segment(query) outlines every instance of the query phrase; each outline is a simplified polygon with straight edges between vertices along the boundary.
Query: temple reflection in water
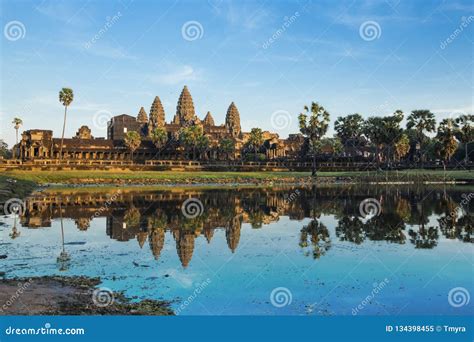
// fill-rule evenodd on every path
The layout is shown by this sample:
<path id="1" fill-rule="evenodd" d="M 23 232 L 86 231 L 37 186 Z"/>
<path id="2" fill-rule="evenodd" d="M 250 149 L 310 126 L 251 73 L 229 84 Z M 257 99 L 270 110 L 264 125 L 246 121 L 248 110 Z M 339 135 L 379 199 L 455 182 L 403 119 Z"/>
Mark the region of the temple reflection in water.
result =
<path id="1" fill-rule="evenodd" d="M 106 217 L 106 234 L 116 241 L 127 241 L 136 239 L 140 249 L 148 245 L 155 259 L 159 259 L 165 243 L 165 235 L 170 232 L 175 240 L 177 253 L 183 267 L 187 267 L 191 261 L 197 238 L 205 238 L 210 244 L 216 229 L 224 230 L 228 248 L 234 253 L 238 248 L 243 224 L 249 224 L 252 228 L 257 229 L 276 221 L 284 215 L 291 220 L 306 220 L 301 224 L 299 244 L 304 254 L 316 259 L 329 252 L 332 238 L 360 245 L 365 241 L 385 241 L 398 244 L 411 243 L 416 248 L 436 248 L 441 233 L 446 238 L 470 243 L 474 242 L 473 232 L 474 220 L 471 214 L 471 193 L 462 188 L 453 187 L 448 190 L 441 188 L 358 188 L 336 187 L 308 188 L 259 188 L 206 190 L 190 189 L 154 191 L 120 188 L 97 192 L 84 189 L 58 192 L 50 191 L 37 192 L 27 199 L 25 214 L 20 218 L 21 226 L 32 228 L 50 227 L 53 220 L 62 219 L 73 219 L 78 230 L 87 231 L 90 227 L 91 221 L 101 217 Z M 200 199 L 204 209 L 201 215 L 194 218 L 186 218 L 180 209 L 184 201 L 190 198 Z M 381 211 L 376 215 L 365 217 L 361 216 L 359 205 L 366 198 L 376 199 L 381 205 Z M 333 217 L 336 223 L 333 235 L 323 222 L 323 217 Z"/>

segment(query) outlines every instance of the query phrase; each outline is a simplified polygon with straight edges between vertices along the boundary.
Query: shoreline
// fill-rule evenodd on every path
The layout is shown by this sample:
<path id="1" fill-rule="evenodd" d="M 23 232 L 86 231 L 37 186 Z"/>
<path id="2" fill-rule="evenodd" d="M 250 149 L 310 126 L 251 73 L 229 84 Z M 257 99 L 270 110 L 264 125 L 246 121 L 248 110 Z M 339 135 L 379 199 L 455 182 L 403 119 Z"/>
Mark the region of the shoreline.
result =
<path id="1" fill-rule="evenodd" d="M 97 287 L 101 282 L 100 278 L 93 278 L 82 276 L 65 277 L 61 276 L 43 276 L 39 277 L 0 279 L 0 316 L 15 315 L 162 315 L 175 315 L 170 307 L 171 301 L 165 301 L 146 299 L 138 302 L 134 302 L 119 292 L 112 292 L 105 288 Z"/>

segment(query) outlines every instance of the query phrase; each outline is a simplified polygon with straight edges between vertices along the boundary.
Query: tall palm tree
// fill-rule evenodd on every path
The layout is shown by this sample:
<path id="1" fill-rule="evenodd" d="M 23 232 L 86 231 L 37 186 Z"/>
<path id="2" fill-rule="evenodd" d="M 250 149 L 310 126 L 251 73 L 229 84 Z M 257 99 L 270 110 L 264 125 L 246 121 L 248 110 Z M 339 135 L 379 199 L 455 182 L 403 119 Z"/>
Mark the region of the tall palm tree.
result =
<path id="1" fill-rule="evenodd" d="M 249 147 L 251 147 L 254 151 L 255 161 L 257 161 L 257 154 L 263 144 L 265 140 L 264 139 L 262 130 L 259 128 L 252 128 L 250 134 L 248 142 Z"/>
<path id="2" fill-rule="evenodd" d="M 423 167 L 424 158 L 422 152 L 422 145 L 426 140 L 426 136 L 423 132 L 435 132 L 436 128 L 436 120 L 434 114 L 430 110 L 424 109 L 422 110 L 413 110 L 407 119 L 407 130 L 415 129 L 417 137 L 417 143 L 419 144 L 420 148 L 419 152 L 421 161 Z"/>
<path id="3" fill-rule="evenodd" d="M 127 147 L 131 152 L 131 159 L 133 163 L 133 152 L 140 146 L 141 142 L 141 138 L 139 133 L 135 131 L 130 131 L 126 133 L 124 140 L 124 142 Z"/>
<path id="4" fill-rule="evenodd" d="M 165 147 L 165 146 L 168 141 L 168 137 L 167 133 L 165 129 L 161 127 L 157 127 L 159 128 L 156 128 L 150 132 L 150 137 L 153 143 L 158 150 L 158 158 L 160 155 L 161 150 Z"/>
<path id="5" fill-rule="evenodd" d="M 22 119 L 15 117 L 12 122 L 14 124 L 14 128 L 16 131 L 16 144 L 18 144 L 18 131 L 20 127 L 21 127 L 23 123 Z"/>
<path id="6" fill-rule="evenodd" d="M 465 114 L 454 120 L 457 127 L 456 136 L 460 142 L 464 144 L 465 155 L 464 162 L 467 164 L 469 161 L 468 144 L 474 141 L 474 115 L 469 114 Z"/>
<path id="7" fill-rule="evenodd" d="M 455 137 L 456 132 L 456 128 L 455 123 L 453 119 L 445 119 L 439 124 L 438 131 L 436 138 L 438 147 L 437 151 L 443 162 L 444 171 L 446 171 L 446 165 L 454 154 L 458 146 L 458 143 Z"/>
<path id="8" fill-rule="evenodd" d="M 69 105 L 73 102 L 74 97 L 73 90 L 69 88 L 62 88 L 60 92 L 59 93 L 59 100 L 63 105 L 65 108 L 64 114 L 63 125 L 61 141 L 60 152 L 59 159 L 62 160 L 63 141 L 64 139 L 65 130 L 67 113 L 67 109 Z"/>
<path id="9" fill-rule="evenodd" d="M 300 114 L 298 118 L 300 131 L 308 140 L 310 149 L 312 156 L 312 176 L 316 177 L 317 168 L 316 165 L 316 155 L 320 149 L 320 140 L 327 132 L 329 126 L 330 114 L 325 109 L 325 108 L 316 102 L 312 102 L 311 107 L 305 106 L 304 108 L 305 112 Z"/>

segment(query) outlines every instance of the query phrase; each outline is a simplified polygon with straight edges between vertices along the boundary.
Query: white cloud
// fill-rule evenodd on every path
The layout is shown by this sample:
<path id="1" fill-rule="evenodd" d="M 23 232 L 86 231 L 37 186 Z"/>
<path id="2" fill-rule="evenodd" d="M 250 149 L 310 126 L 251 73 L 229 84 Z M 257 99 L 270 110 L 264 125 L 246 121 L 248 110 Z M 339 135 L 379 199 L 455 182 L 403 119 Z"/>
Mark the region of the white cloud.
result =
<path id="1" fill-rule="evenodd" d="M 196 81 L 200 79 L 201 72 L 196 70 L 192 67 L 188 65 L 183 65 L 168 73 L 152 76 L 150 78 L 151 81 L 157 83 L 168 85 L 182 84 L 191 81 Z"/>

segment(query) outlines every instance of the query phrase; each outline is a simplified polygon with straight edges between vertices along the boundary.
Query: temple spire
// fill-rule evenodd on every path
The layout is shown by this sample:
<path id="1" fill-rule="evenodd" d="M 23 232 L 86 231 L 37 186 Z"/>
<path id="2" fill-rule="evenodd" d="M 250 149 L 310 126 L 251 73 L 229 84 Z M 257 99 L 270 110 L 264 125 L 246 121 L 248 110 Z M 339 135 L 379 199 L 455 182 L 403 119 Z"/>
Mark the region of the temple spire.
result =
<path id="1" fill-rule="evenodd" d="M 149 130 L 150 132 L 154 129 L 158 127 L 164 127 L 165 123 L 165 114 L 160 98 L 156 96 L 151 106 L 150 113 Z"/>
<path id="2" fill-rule="evenodd" d="M 145 112 L 144 107 L 141 107 L 137 116 L 137 121 L 141 123 L 147 123 L 148 119 L 148 117 L 146 111 Z"/>
<path id="3" fill-rule="evenodd" d="M 176 122 L 179 120 L 180 125 L 187 125 L 191 123 L 195 120 L 195 111 L 193 101 L 190 93 L 186 85 L 184 87 L 181 93 L 178 101 L 175 119 L 172 121 Z"/>
<path id="4" fill-rule="evenodd" d="M 208 111 L 204 119 L 203 120 L 203 124 L 207 126 L 215 126 L 215 123 L 213 118 L 210 112 Z"/>
<path id="5" fill-rule="evenodd" d="M 229 107 L 227 112 L 225 121 L 225 125 L 227 129 L 232 135 L 233 137 L 237 137 L 241 135 L 240 115 L 238 110 L 234 102 L 232 102 Z"/>

